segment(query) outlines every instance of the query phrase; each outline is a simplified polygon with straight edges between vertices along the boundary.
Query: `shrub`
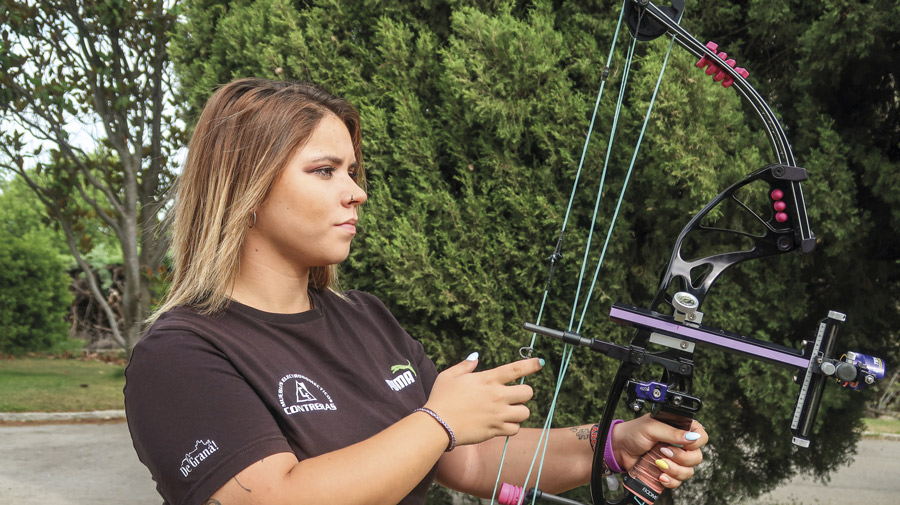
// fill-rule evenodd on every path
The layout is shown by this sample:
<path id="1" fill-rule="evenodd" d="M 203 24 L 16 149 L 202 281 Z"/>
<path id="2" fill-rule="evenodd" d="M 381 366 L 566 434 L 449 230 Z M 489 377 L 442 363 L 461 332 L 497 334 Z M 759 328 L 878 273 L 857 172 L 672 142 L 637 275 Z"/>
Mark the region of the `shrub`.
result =
<path id="1" fill-rule="evenodd" d="M 68 326 L 65 319 L 72 297 L 68 290 L 70 280 L 65 273 L 66 266 L 48 240 L 35 234 L 27 234 L 23 237 L 9 236 L 0 241 L 0 352 L 15 354 L 33 351 L 46 351 L 68 339 Z"/>

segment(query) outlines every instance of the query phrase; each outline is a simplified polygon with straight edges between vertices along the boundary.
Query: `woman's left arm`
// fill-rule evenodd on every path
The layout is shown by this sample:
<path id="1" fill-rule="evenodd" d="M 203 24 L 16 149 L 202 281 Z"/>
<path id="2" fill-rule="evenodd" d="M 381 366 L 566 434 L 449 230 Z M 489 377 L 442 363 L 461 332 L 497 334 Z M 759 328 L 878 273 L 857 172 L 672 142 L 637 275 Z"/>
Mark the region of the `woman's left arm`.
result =
<path id="1" fill-rule="evenodd" d="M 686 439 L 687 432 L 658 422 L 647 416 L 615 425 L 612 436 L 612 444 L 617 462 L 621 468 L 630 469 L 641 456 L 659 442 L 683 446 L 670 448 L 671 456 L 664 459 L 668 467 L 663 473 L 670 478 L 664 485 L 673 489 L 694 474 L 693 468 L 703 460 L 699 449 L 709 440 L 700 424 L 695 421 L 691 430 L 700 437 L 695 440 Z M 549 440 L 539 488 L 550 493 L 558 493 L 588 483 L 590 479 L 593 455 L 589 439 L 591 424 L 576 427 L 549 430 Z M 506 438 L 498 437 L 479 444 L 464 446 L 444 455 L 439 462 L 436 481 L 444 486 L 477 496 L 488 498 L 492 495 Z M 500 481 L 522 486 L 541 436 L 541 430 L 524 428 L 510 439 Z M 532 487 L 537 474 L 535 469 L 525 487 Z"/>

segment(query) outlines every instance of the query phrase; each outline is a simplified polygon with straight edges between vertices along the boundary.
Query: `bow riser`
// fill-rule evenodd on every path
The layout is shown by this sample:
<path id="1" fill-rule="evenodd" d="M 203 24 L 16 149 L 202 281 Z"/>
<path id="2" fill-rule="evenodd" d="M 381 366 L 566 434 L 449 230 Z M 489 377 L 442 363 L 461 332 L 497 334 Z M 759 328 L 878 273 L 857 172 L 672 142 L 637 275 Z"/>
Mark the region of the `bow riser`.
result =
<path id="1" fill-rule="evenodd" d="M 671 290 L 687 292 L 697 298 L 699 308 L 716 279 L 728 268 L 744 261 L 785 253 L 794 250 L 809 252 L 815 247 L 815 238 L 804 238 L 801 223 L 808 223 L 805 200 L 798 191 L 800 181 L 806 180 L 806 169 L 778 164 L 760 169 L 723 191 L 712 200 L 688 222 L 677 238 L 669 263 L 651 307 L 657 309 L 670 298 Z M 700 258 L 686 259 L 684 250 L 686 241 L 691 234 L 700 232 L 729 234 L 745 237 L 753 242 L 750 249 L 715 254 Z M 703 222 L 712 210 L 727 202 L 736 202 L 742 210 L 751 217 L 751 221 L 760 224 L 764 232 L 760 234 L 753 234 L 737 229 L 706 226 Z M 767 183 L 770 208 L 770 216 L 766 219 L 737 198 L 736 192 L 758 181 Z"/>

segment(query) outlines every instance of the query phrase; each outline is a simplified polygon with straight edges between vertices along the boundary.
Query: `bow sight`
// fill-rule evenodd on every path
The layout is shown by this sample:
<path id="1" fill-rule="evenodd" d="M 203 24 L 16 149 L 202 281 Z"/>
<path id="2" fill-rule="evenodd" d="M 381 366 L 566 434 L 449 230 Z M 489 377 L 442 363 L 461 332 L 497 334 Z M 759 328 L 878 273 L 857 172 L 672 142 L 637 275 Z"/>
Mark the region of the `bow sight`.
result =
<path id="1" fill-rule="evenodd" d="M 696 65 L 725 87 L 733 86 L 762 119 L 777 161 L 754 172 L 720 193 L 690 220 L 679 235 L 655 297 L 647 310 L 618 303 L 610 309 L 611 320 L 636 329 L 631 343 L 625 346 L 583 337 L 579 334 L 526 323 L 525 330 L 587 348 L 622 362 L 610 389 L 596 447 L 604 447 L 616 405 L 624 391 L 628 408 L 638 412 L 649 406 L 653 417 L 687 431 L 695 414 L 701 409 L 702 401 L 691 393 L 695 365 L 692 357 L 696 346 L 705 346 L 797 370 L 795 380 L 800 387 L 790 425 L 794 445 L 809 447 L 812 428 L 826 382 L 834 378 L 846 388 L 857 390 L 884 377 L 885 367 L 882 359 L 851 351 L 838 356 L 834 349 L 838 331 L 847 316 L 831 310 L 819 323 L 813 336 L 799 350 L 701 325 L 703 313 L 699 310 L 714 281 L 727 269 L 743 261 L 795 251 L 808 254 L 815 248 L 816 240 L 808 220 L 801 184 L 808 177 L 805 169 L 797 166 L 788 139 L 777 118 L 761 96 L 746 80 L 750 72 L 740 67 L 713 43 L 702 44 L 678 24 L 684 8 L 684 0 L 671 1 L 671 7 L 659 7 L 648 0 L 625 0 L 623 15 L 636 40 L 650 40 L 665 34 L 700 59 Z M 595 450 L 591 483 L 592 499 L 595 504 L 651 505 L 664 489 L 658 478 L 661 472 L 654 463 L 662 444 L 655 446 L 624 478 L 625 496 L 612 500 L 604 496 L 603 481 L 613 484 L 603 473 L 603 450 Z M 713 209 L 728 203 L 738 210 L 736 224 L 752 224 L 757 231 L 746 231 L 746 226 L 724 226 L 710 223 Z M 701 233 L 706 239 L 722 237 L 726 244 L 741 242 L 730 251 L 699 254 L 692 247 L 709 241 L 695 240 Z M 518 500 L 500 503 L 521 503 L 522 496 L 552 503 L 577 503 L 532 489 L 525 493 L 506 493 Z M 665 368 L 659 381 L 636 381 L 633 374 L 647 363 Z M 763 208 L 746 199 L 751 184 L 767 186 Z M 651 353 L 650 345 L 663 348 Z M 749 193 L 760 203 L 759 193 Z"/>
<path id="2" fill-rule="evenodd" d="M 611 320 L 637 329 L 636 339 L 669 348 L 665 351 L 650 353 L 643 345 L 622 346 L 594 339 L 587 339 L 578 334 L 525 323 L 524 329 L 571 344 L 585 347 L 618 360 L 630 371 L 650 362 L 665 367 L 665 381 L 642 382 L 629 378 L 624 381 L 625 401 L 631 410 L 640 413 L 649 403 L 654 418 L 683 429 L 690 429 L 691 420 L 701 407 L 701 400 L 689 394 L 686 386 L 692 378 L 694 366 L 688 358 L 697 345 L 710 347 L 798 370 L 795 381 L 801 385 L 791 422 L 792 442 L 798 446 L 809 447 L 812 428 L 826 381 L 832 377 L 849 389 L 858 390 L 884 377 L 885 363 L 879 358 L 856 352 L 847 352 L 837 359 L 834 347 L 839 328 L 846 318 L 844 314 L 832 311 L 820 322 L 812 340 L 804 341 L 802 351 L 704 326 L 690 321 L 698 319 L 695 309 L 699 304 L 694 296 L 684 292 L 675 294 L 675 314 L 671 316 L 618 303 L 612 306 L 610 316 Z M 660 472 L 652 462 L 659 457 L 653 449 L 638 462 L 625 478 L 625 486 L 631 493 L 624 502 L 652 504 L 664 489 L 658 481 Z M 553 501 L 556 497 L 537 491 L 531 491 L 549 503 L 577 503 L 570 501 Z M 601 484 L 592 478 L 592 488 Z M 597 443 L 598 448 L 605 446 L 605 440 Z"/>

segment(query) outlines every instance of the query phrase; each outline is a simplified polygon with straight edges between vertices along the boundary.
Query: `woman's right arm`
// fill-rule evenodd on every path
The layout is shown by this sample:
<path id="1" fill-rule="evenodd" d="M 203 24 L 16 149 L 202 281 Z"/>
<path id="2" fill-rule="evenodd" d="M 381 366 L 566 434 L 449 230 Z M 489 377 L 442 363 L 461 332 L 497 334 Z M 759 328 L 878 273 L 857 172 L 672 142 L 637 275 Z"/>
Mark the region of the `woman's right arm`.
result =
<path id="1" fill-rule="evenodd" d="M 439 422 L 425 412 L 414 412 L 371 438 L 345 448 L 300 461 L 291 453 L 279 453 L 255 462 L 237 474 L 209 498 L 208 505 L 219 505 L 356 504 L 395 504 L 408 494 L 429 472 L 448 447 L 449 435 Z M 435 382 L 426 407 L 437 413 L 452 429 L 459 445 L 475 444 L 494 437 L 514 435 L 528 415 L 528 409 L 523 404 L 532 397 L 530 386 L 506 384 L 540 369 L 537 358 L 507 364 L 491 370 L 474 372 L 477 361 L 465 361 L 442 372 Z"/>

